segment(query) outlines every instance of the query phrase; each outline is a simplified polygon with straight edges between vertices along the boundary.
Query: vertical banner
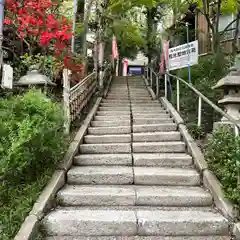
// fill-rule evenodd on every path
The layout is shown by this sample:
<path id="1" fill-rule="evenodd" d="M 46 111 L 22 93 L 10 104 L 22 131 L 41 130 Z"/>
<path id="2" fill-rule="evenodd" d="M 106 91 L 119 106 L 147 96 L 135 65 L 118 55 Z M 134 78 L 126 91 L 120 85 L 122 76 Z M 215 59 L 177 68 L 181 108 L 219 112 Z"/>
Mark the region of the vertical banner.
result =
<path id="1" fill-rule="evenodd" d="M 124 60 L 123 63 L 123 76 L 127 76 L 128 62 L 128 60 Z"/>
<path id="2" fill-rule="evenodd" d="M 165 66 L 166 70 L 170 69 L 169 68 L 169 42 L 165 40 L 164 41 L 164 52 Z"/>
<path id="3" fill-rule="evenodd" d="M 159 71 L 160 74 L 164 74 L 164 69 L 165 71 L 164 66 L 165 62 L 164 57 L 164 51 L 162 50 L 161 56 L 160 60 Z"/>
<path id="4" fill-rule="evenodd" d="M 169 42 L 165 40 L 163 40 L 163 49 L 161 54 L 160 63 L 160 67 L 159 71 L 162 75 L 163 73 L 164 75 L 165 69 L 168 69 L 169 61 L 168 56 L 169 46 Z"/>
<path id="5" fill-rule="evenodd" d="M 118 50 L 116 37 L 113 35 L 112 44 L 112 53 L 113 63 L 115 59 L 117 60 L 116 71 L 116 76 L 118 76 L 119 60 L 119 55 Z"/>
<path id="6" fill-rule="evenodd" d="M 116 37 L 113 35 L 112 44 L 112 55 L 113 59 L 117 59 L 118 61 L 119 57 L 118 50 Z"/>

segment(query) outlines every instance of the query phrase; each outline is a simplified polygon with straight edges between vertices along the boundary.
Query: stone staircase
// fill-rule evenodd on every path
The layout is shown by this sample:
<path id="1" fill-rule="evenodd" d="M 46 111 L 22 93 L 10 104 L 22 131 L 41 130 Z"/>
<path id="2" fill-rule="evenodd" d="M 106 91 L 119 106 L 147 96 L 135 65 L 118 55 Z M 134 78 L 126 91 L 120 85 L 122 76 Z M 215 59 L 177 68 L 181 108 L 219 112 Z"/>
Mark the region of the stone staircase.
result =
<path id="1" fill-rule="evenodd" d="M 75 157 L 74 164 L 68 172 L 67 177 L 67 184 L 58 193 L 59 206 L 47 215 L 41 223 L 48 240 L 169 240 L 222 240 L 229 239 L 229 223 L 213 206 L 212 197 L 208 191 L 201 186 L 201 177 L 194 167 L 191 156 L 186 152 L 186 147 L 175 124 L 168 113 L 158 102 L 151 99 L 142 79 L 134 77 L 128 78 L 118 78 L 113 82 L 106 99 L 103 99 L 96 115 L 80 148 L 80 155 Z"/>

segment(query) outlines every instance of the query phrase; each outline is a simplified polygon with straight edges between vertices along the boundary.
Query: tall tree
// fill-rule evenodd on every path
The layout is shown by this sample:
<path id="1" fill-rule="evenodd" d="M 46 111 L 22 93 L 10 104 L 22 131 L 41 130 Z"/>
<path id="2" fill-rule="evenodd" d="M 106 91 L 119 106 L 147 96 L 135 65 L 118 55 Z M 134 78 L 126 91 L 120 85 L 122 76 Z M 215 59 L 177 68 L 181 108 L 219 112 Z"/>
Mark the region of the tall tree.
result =
<path id="1" fill-rule="evenodd" d="M 197 10 L 202 14 L 203 14 L 205 18 L 209 28 L 211 32 L 211 37 L 210 42 L 211 40 L 212 51 L 217 52 L 218 52 L 220 48 L 220 44 L 221 36 L 225 34 L 227 30 L 233 30 L 233 25 L 237 25 L 238 24 L 234 24 L 239 21 L 239 0 L 200 0 L 196 1 L 187 1 L 190 3 L 197 3 Z M 224 30 L 220 32 L 219 29 L 219 24 L 220 16 L 225 14 L 226 15 L 230 14 L 234 14 L 234 19 L 226 26 Z"/>

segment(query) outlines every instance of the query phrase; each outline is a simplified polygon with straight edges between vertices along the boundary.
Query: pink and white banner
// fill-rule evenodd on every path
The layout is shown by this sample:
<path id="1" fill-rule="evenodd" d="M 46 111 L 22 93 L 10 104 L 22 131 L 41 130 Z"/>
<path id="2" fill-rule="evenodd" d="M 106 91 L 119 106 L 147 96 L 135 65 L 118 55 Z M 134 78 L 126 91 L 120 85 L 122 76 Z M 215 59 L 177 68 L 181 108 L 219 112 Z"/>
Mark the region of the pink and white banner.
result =
<path id="1" fill-rule="evenodd" d="M 113 35 L 112 46 L 112 55 L 113 59 L 119 59 L 119 55 L 118 50 L 116 37 L 114 36 Z"/>
<path id="2" fill-rule="evenodd" d="M 127 76 L 128 62 L 128 60 L 124 60 L 123 63 L 123 76 Z"/>
<path id="3" fill-rule="evenodd" d="M 163 50 L 161 56 L 160 63 L 160 67 L 159 72 L 163 74 L 164 74 L 165 70 L 169 68 L 169 42 L 165 40 L 163 40 Z"/>

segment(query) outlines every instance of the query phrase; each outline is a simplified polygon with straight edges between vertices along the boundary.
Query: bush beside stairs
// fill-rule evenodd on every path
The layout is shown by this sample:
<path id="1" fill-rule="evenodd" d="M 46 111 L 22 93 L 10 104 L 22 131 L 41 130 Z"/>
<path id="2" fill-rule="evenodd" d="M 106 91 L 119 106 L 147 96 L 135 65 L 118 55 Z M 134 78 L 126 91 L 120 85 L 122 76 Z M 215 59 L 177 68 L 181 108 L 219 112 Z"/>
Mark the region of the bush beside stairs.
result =
<path id="1" fill-rule="evenodd" d="M 229 235 L 229 222 L 213 206 L 213 200 L 211 194 L 201 186 L 201 178 L 193 164 L 192 158 L 187 152 L 185 144 L 177 127 L 167 110 L 162 107 L 159 102 L 152 100 L 142 79 L 137 77 L 118 77 L 113 82 L 106 99 L 103 99 L 80 148 L 79 153 L 74 160 L 74 164 L 67 173 L 67 184 L 57 193 L 58 206 L 45 216 L 42 222 L 42 228 L 47 240 L 183 240 L 224 240 L 231 239 Z"/>

